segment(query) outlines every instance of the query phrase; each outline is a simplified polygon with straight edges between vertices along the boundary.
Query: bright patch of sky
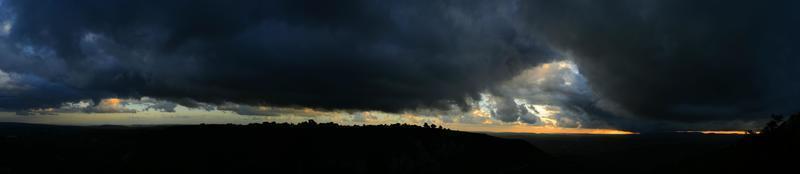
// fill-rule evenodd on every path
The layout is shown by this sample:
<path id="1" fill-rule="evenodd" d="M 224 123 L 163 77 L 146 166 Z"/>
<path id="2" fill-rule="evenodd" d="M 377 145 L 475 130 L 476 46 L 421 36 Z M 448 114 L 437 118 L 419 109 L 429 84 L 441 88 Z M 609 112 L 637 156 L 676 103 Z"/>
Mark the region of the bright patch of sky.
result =
<path id="1" fill-rule="evenodd" d="M 24 86 L 21 86 L 18 81 L 17 83 L 19 77 L 18 74 L 12 73 L 8 73 L 0 69 L 0 94 L 9 93 L 19 90 L 25 89 L 24 88 Z"/>
<path id="2" fill-rule="evenodd" d="M 10 85 L 11 81 L 11 79 L 10 75 L 2 70 L 0 70 L 0 89 L 2 89 L 6 88 Z"/>
<path id="3" fill-rule="evenodd" d="M 6 8 L 4 8 L 4 1 L 0 0 L 0 36 L 8 36 L 10 33 L 13 27 L 14 16 L 10 14 Z"/>
<path id="4" fill-rule="evenodd" d="M 11 31 L 13 25 L 12 24 L 10 21 L 2 21 L 4 22 L 0 22 L 0 36 L 7 36 Z"/>

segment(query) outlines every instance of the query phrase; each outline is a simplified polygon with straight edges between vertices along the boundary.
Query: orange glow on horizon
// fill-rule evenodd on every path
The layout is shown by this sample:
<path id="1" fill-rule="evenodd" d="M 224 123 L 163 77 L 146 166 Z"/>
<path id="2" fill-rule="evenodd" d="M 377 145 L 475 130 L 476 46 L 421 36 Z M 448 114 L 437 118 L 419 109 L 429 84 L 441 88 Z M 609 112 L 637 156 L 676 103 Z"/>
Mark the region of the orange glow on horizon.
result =
<path id="1" fill-rule="evenodd" d="M 677 131 L 679 132 L 690 133 L 694 133 L 711 134 L 725 134 L 742 135 L 747 134 L 747 132 L 745 131 L 738 131 L 734 130 L 734 131 L 727 130 L 725 131 Z"/>
<path id="2" fill-rule="evenodd" d="M 121 100 L 122 99 L 114 98 L 108 98 L 101 102 L 105 105 L 114 106 L 115 106 L 120 104 Z"/>
<path id="3" fill-rule="evenodd" d="M 460 124 L 457 123 L 445 125 L 448 127 L 456 130 L 476 132 L 485 132 L 508 133 L 524 133 L 547 134 L 594 134 L 617 135 L 624 135 L 639 134 L 634 132 L 620 130 L 610 129 L 598 129 L 576 128 L 565 128 L 545 126 L 514 125 L 484 125 L 464 124 Z"/>

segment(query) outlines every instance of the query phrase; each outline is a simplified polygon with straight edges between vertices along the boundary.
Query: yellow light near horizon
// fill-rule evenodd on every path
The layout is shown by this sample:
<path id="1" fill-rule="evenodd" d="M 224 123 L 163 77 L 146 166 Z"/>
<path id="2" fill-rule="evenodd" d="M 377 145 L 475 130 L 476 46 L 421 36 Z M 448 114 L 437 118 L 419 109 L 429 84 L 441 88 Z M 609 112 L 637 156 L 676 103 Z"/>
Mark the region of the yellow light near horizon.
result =
<path id="1" fill-rule="evenodd" d="M 111 106 L 115 106 L 120 104 L 121 100 L 122 99 L 114 98 L 109 98 L 102 101 L 102 104 Z"/>
<path id="2" fill-rule="evenodd" d="M 490 117 L 492 116 L 488 113 L 484 111 L 477 109 L 475 110 L 473 110 L 472 113 L 474 115 L 482 117 Z"/>
<path id="3" fill-rule="evenodd" d="M 528 133 L 551 134 L 596 134 L 617 135 L 627 135 L 638 134 L 638 133 L 620 130 L 608 129 L 598 129 L 576 128 L 569 128 L 547 127 L 543 127 L 539 128 L 518 128 L 510 130 L 514 132 L 524 133 Z"/>
<path id="4" fill-rule="evenodd" d="M 711 134 L 724 134 L 739 135 L 743 135 L 748 133 L 745 131 L 677 131 L 679 132 L 694 133 Z"/>
<path id="5" fill-rule="evenodd" d="M 639 134 L 635 132 L 611 129 L 599 129 L 577 128 L 565 128 L 545 126 L 517 125 L 490 125 L 484 124 L 480 125 L 472 124 L 465 124 L 456 123 L 445 125 L 448 127 L 456 130 L 478 132 L 485 132 L 508 133 L 524 133 L 547 134 L 594 134 L 617 135 L 626 135 Z"/>

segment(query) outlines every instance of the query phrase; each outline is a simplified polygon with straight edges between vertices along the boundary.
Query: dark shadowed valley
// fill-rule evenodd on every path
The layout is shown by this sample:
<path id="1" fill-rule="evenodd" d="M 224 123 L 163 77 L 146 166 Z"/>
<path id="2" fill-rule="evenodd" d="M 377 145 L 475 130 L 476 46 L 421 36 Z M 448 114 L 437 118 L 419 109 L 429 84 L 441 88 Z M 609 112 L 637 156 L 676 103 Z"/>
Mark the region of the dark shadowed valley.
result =
<path id="1" fill-rule="evenodd" d="M 688 133 L 658 133 L 627 135 L 588 135 L 580 134 L 576 135 L 564 134 L 526 134 L 504 133 L 491 133 L 491 135 L 504 138 L 519 139 L 527 141 L 560 160 L 564 170 L 571 170 L 576 173 L 583 173 L 597 171 L 602 171 L 616 173 L 658 173 L 673 168 L 680 167 L 689 160 L 708 161 L 716 160 L 712 155 L 716 152 L 729 148 L 742 139 L 745 135 L 731 135 Z"/>
<path id="2" fill-rule="evenodd" d="M 331 172 L 366 173 L 522 173 L 535 170 L 550 170 L 554 159 L 525 141 L 499 138 L 481 134 L 400 124 L 379 126 L 341 126 L 329 123 L 319 124 L 310 121 L 297 124 L 282 124 L 270 123 L 243 125 L 203 125 L 135 127 L 121 126 L 104 126 L 82 127 L 0 123 L 0 173 L 76 172 L 81 173 L 248 173 L 252 172 L 283 173 L 327 173 Z"/>
<path id="3" fill-rule="evenodd" d="M 265 171 L 284 173 L 315 173 L 336 172 L 359 173 L 574 173 L 600 172 L 627 173 L 671 173 L 676 172 L 735 173 L 754 170 L 776 170 L 772 168 L 761 168 L 788 162 L 779 160 L 797 154 L 797 116 L 787 121 L 778 120 L 774 125 L 769 125 L 759 135 L 714 135 L 694 133 L 676 133 L 621 135 L 584 135 L 495 133 L 485 134 L 454 131 L 434 126 L 418 126 L 401 124 L 362 126 L 343 126 L 332 123 L 319 124 L 311 120 L 297 124 L 269 123 L 237 125 L 111 126 L 62 126 L 8 123 L 0 123 L 0 173 L 66 172 L 103 173 L 243 173 Z"/>

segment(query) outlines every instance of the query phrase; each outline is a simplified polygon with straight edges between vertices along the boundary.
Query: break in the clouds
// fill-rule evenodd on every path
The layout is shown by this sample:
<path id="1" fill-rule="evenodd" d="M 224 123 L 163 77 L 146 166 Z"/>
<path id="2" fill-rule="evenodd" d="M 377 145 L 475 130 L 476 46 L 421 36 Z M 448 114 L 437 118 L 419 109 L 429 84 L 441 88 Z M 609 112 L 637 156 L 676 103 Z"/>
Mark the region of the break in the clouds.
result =
<path id="1" fill-rule="evenodd" d="M 230 111 L 246 115 L 272 115 L 310 108 L 335 112 L 379 111 L 400 114 L 447 115 L 444 120 L 472 120 L 489 116 L 494 120 L 538 125 L 555 124 L 562 127 L 615 127 L 627 129 L 686 128 L 714 125 L 739 129 L 771 113 L 786 113 L 800 110 L 793 100 L 800 97 L 800 72 L 795 43 L 799 21 L 795 2 L 647 0 L 643 1 L 380 1 L 267 1 L 255 0 L 221 1 L 191 0 L 143 1 L 66 0 L 62 1 L 0 0 L 0 108 L 7 110 L 29 110 L 39 108 L 62 108 L 67 103 L 86 102 L 98 108 L 108 98 L 152 98 L 150 109 L 172 112 L 177 105 Z"/>
<path id="2" fill-rule="evenodd" d="M 496 86 L 488 93 L 492 95 L 485 97 L 494 101 L 496 111 L 492 111 L 493 115 L 503 121 L 519 121 L 531 124 L 540 124 L 561 127 L 607 127 L 602 118 L 592 118 L 600 116 L 585 110 L 595 106 L 593 106 L 597 97 L 592 92 L 586 80 L 582 75 L 576 65 L 570 61 L 558 61 L 546 63 L 526 70 L 509 80 Z"/>
<path id="3" fill-rule="evenodd" d="M 800 80 L 797 76 L 800 72 L 800 60 L 796 51 L 800 16 L 796 9 L 800 4 L 793 1 L 767 2 L 743 1 L 680 1 L 567 1 L 551 2 L 529 1 L 521 11 L 532 17 L 530 25 L 534 26 L 553 48 L 570 53 L 596 93 L 631 115 L 648 119 L 693 122 L 724 120 L 751 119 L 773 113 L 786 113 L 800 110 L 795 99 L 800 96 Z"/>

